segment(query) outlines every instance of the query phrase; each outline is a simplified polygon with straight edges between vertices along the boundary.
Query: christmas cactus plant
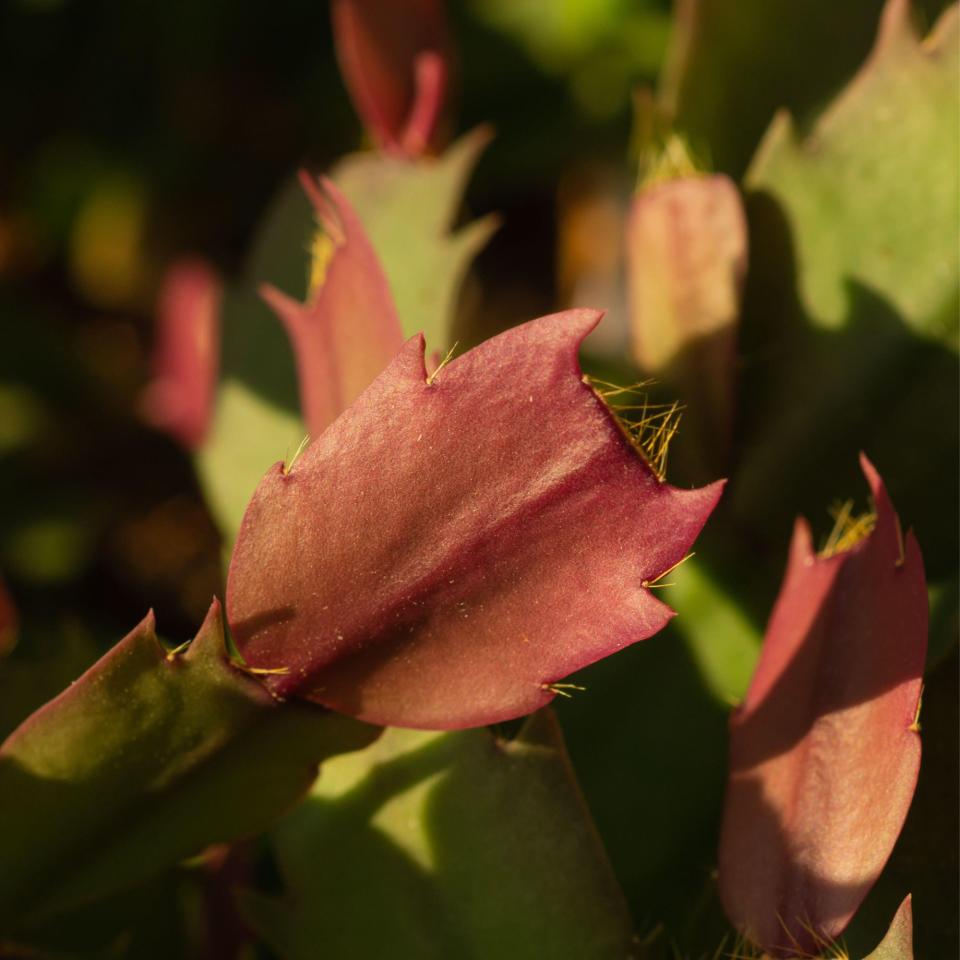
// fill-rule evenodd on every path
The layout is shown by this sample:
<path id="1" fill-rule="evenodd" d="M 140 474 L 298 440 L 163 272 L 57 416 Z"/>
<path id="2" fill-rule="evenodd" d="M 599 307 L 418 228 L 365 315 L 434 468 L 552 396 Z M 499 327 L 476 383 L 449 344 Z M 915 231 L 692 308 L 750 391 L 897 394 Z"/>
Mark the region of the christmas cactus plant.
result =
<path id="1" fill-rule="evenodd" d="M 150 611 L 104 642 L 78 622 L 44 618 L 43 577 L 31 577 L 29 539 L 0 555 L 0 822 L 0 957 L 650 958 L 759 957 L 907 960 L 956 950 L 956 511 L 958 8 L 940 3 L 821 4 L 678 2 L 658 85 L 635 92 L 633 150 L 620 143 L 621 168 L 565 184 L 557 213 L 559 281 L 551 310 L 497 312 L 496 275 L 476 259 L 498 245 L 499 216 L 466 217 L 464 195 L 479 160 L 511 147 L 482 125 L 456 138 L 455 93 L 478 77 L 463 12 L 429 0 L 333 0 L 328 11 L 331 47 L 369 148 L 290 175 L 267 212 L 242 270 L 181 250 L 157 277 L 152 365 L 135 379 L 126 429 L 172 441 L 212 536 L 204 551 L 214 568 L 189 640 Z M 475 4 L 483 33 L 523 46 L 590 99 L 605 68 L 565 33 L 558 5 Z M 29 497 L 30 409 L 0 359 L 0 472 L 9 471 L 8 500 Z M 583 17 L 617 56 L 666 17 L 651 5 L 637 20 L 616 5 Z M 131 556 L 163 568 L 172 559 L 147 536 L 131 537 Z M 825 508 L 834 523 L 814 534 Z"/>

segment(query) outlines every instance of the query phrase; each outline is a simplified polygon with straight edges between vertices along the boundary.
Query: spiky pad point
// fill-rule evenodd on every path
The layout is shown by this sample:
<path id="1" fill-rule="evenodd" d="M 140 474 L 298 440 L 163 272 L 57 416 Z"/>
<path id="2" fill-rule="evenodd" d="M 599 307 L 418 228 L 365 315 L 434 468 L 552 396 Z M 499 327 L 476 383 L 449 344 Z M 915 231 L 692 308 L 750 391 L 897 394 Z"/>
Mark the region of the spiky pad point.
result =
<path id="1" fill-rule="evenodd" d="M 904 822 L 916 785 L 921 749 L 917 720 L 927 639 L 927 598 L 922 557 L 912 532 L 904 537 L 880 476 L 865 457 L 860 460 L 875 502 L 876 528 L 843 552 L 815 555 L 807 523 L 797 521 L 785 579 L 768 625 L 760 660 L 744 703 L 731 717 L 730 772 L 720 846 L 720 891 L 728 916 L 741 931 L 769 952 L 786 956 L 814 952 L 822 942 L 839 937 L 881 872 Z"/>
<path id="2" fill-rule="evenodd" d="M 554 698 L 549 683 L 660 630 L 673 613 L 644 587 L 686 554 L 717 501 L 722 484 L 685 492 L 661 482 L 632 446 L 599 396 L 583 382 L 576 351 L 601 314 L 576 310 L 538 319 L 503 334 L 448 364 L 428 384 L 420 336 L 409 341 L 387 370 L 305 453 L 291 472 L 273 467 L 252 498 L 238 536 L 228 578 L 228 615 L 236 642 L 250 665 L 289 669 L 265 680 L 279 697 L 303 696 L 354 716 L 385 725 L 446 729 L 481 725 L 527 714 Z"/>
<path id="3" fill-rule="evenodd" d="M 357 214 L 332 181 L 324 178 L 318 184 L 305 172 L 300 180 L 313 205 L 322 230 L 314 242 L 310 292 L 306 303 L 300 303 L 268 284 L 260 288 L 264 298 L 285 324 L 296 357 L 302 412 L 311 434 L 317 436 L 358 396 L 387 365 L 404 341 L 386 278 Z"/>
<path id="4" fill-rule="evenodd" d="M 873 950 L 864 960 L 913 960 L 914 955 L 913 946 L 913 929 L 912 896 L 908 894 L 899 907 L 884 938 L 874 951 Z"/>

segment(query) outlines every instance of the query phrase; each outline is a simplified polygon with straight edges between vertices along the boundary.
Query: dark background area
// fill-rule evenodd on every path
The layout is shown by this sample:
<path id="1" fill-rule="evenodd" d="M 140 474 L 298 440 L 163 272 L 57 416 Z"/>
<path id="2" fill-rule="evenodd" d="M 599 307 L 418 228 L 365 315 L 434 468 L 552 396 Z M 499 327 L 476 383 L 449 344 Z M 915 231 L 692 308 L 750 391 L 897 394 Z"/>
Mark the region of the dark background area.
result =
<path id="1" fill-rule="evenodd" d="M 108 644 L 153 606 L 165 634 L 190 636 L 220 582 L 217 540 L 183 451 L 142 423 L 137 404 L 149 370 L 153 307 L 162 270 L 174 257 L 191 251 L 207 257 L 229 277 L 239 271 L 257 223 L 274 192 L 299 163 L 320 170 L 364 142 L 334 58 L 327 4 L 279 0 L 266 6 L 217 2 L 125 3 L 21 0 L 0 8 L 0 405 L 0 566 L 30 623 L 70 616 L 92 625 Z M 480 3 L 450 5 L 459 56 L 457 131 L 492 122 L 497 134 L 468 189 L 469 214 L 499 211 L 504 223 L 477 265 L 481 309 L 497 309 L 502 326 L 554 308 L 556 193 L 563 174 L 581 165 L 623 162 L 629 135 L 631 86 L 652 81 L 666 42 L 668 3 L 636 4 L 631 23 L 643 42 L 625 57 L 622 15 L 594 18 L 591 30 L 560 22 L 555 30 L 499 29 Z M 606 86 L 584 92 L 580 77 L 595 77 L 599 66 Z"/>

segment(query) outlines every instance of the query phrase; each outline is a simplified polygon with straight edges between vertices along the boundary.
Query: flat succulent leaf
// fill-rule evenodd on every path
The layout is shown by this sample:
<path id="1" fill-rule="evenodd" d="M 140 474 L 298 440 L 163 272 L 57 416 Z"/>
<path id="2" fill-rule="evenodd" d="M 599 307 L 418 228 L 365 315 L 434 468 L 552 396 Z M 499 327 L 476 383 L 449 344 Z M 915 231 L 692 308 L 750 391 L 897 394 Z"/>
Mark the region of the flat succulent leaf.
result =
<path id="1" fill-rule="evenodd" d="M 302 410 L 309 432 L 316 437 L 375 379 L 402 346 L 403 337 L 386 278 L 356 214 L 332 182 L 324 178 L 319 185 L 305 173 L 301 182 L 314 207 L 322 231 L 315 244 L 312 286 L 304 304 L 266 284 L 261 293 L 285 325 L 295 354 Z"/>
<path id="2" fill-rule="evenodd" d="M 167 431 L 190 450 L 198 448 L 206 436 L 211 416 L 219 362 L 222 285 L 219 277 L 206 262 L 196 259 L 185 259 L 172 265 L 163 280 L 157 312 L 157 334 L 153 357 L 153 376 L 143 399 L 146 415 L 154 425 Z"/>
<path id="3" fill-rule="evenodd" d="M 883 0 L 853 0 L 840 4 L 817 0 L 800 4 L 782 0 L 740 0 L 736 5 L 717 0 L 680 0 L 675 13 L 672 45 L 661 80 L 661 101 L 675 115 L 677 127 L 691 140 L 696 152 L 710 158 L 713 168 L 739 177 L 775 112 L 784 107 L 805 118 L 848 80 L 868 52 Z"/>
<path id="4" fill-rule="evenodd" d="M 334 0 L 331 7 L 336 53 L 345 82 L 356 109 L 369 133 L 380 148 L 390 152 L 417 156 L 443 135 L 438 125 L 443 110 L 452 56 L 450 37 L 447 29 L 443 0 Z"/>
<path id="5" fill-rule="evenodd" d="M 913 928 L 912 899 L 909 894 L 901 904 L 883 940 L 864 960 L 913 960 Z"/>
<path id="6" fill-rule="evenodd" d="M 256 291 L 265 282 L 299 300 L 309 299 L 310 251 L 316 246 L 317 226 L 314 210 L 300 182 L 293 178 L 279 191 L 256 238 L 242 282 L 227 291 L 223 308 L 221 378 L 211 428 L 197 461 L 201 479 L 228 548 L 236 535 L 246 504 L 269 465 L 292 456 L 308 431 L 301 416 L 294 354 L 283 327 Z M 467 178 L 490 134 L 482 129 L 464 137 L 440 156 L 412 159 L 373 153 L 354 154 L 339 163 L 331 177 L 360 220 L 388 281 L 393 301 L 407 336 L 425 330 L 432 350 L 449 347 L 457 295 L 470 261 L 486 241 L 495 226 L 489 217 L 451 232 Z"/>
<path id="7" fill-rule="evenodd" d="M 957 475 L 941 468 L 958 457 L 958 366 L 956 357 L 960 248 L 956 227 L 958 129 L 943 119 L 959 111 L 957 13 L 952 7 L 923 42 L 914 34 L 904 0 L 893 0 L 887 5 L 874 52 L 845 91 L 826 110 L 808 135 L 799 137 L 785 115 L 774 123 L 746 178 L 753 255 L 746 291 L 742 343 L 744 358 L 740 408 L 743 457 L 730 498 L 738 519 L 764 540 L 774 531 L 785 530 L 795 510 L 816 511 L 852 483 L 851 435 L 880 463 L 892 496 L 915 523 L 932 578 L 952 577 L 956 571 Z"/>
<path id="8" fill-rule="evenodd" d="M 556 719 L 546 710 L 529 718 L 514 740 L 499 740 L 484 729 L 435 734 L 390 728 L 371 748 L 329 761 L 309 798 L 272 830 L 272 842 L 286 888 L 283 899 L 245 895 L 246 917 L 269 945 L 287 960 L 315 957 L 320 949 L 332 956 L 473 957 L 621 960 L 635 955 L 628 913 L 573 777 Z"/>
<path id="9" fill-rule="evenodd" d="M 295 358 L 289 337 L 271 307 L 263 300 L 258 290 L 267 283 L 298 299 L 308 298 L 312 253 L 318 230 L 315 211 L 299 177 L 292 177 L 275 195 L 257 232 L 242 278 L 226 290 L 222 311 L 222 352 L 219 384 L 210 431 L 197 456 L 197 467 L 206 495 L 224 539 L 227 557 L 251 493 L 269 466 L 294 454 L 308 430 L 301 415 Z"/>
<path id="10" fill-rule="evenodd" d="M 492 136 L 487 128 L 479 128 L 459 139 L 439 156 L 413 159 L 364 152 L 344 158 L 330 175 L 356 211 L 386 273 L 404 332 L 409 336 L 423 331 L 430 350 L 446 351 L 454 342 L 453 328 L 458 291 L 471 261 L 486 243 L 496 227 L 495 217 L 485 217 L 453 230 L 467 178 Z"/>
<path id="11" fill-rule="evenodd" d="M 553 681 L 661 629 L 673 613 L 646 587 L 685 555 L 720 496 L 721 483 L 687 492 L 660 481 L 598 395 L 583 379 L 577 357 L 579 344 L 600 318 L 585 309 L 538 319 L 496 337 L 426 377 L 422 337 L 411 339 L 391 365 L 288 471 L 277 466 L 263 479 L 244 518 L 229 571 L 227 609 L 234 637 L 248 664 L 287 670 L 266 680 L 278 696 L 305 696 L 353 716 L 382 724 L 445 729 L 484 724 L 529 713 L 553 699 Z"/>
<path id="12" fill-rule="evenodd" d="M 955 6 L 947 12 L 924 43 L 911 26 L 909 0 L 887 0 L 874 49 L 854 80 L 821 116 L 807 136 L 799 136 L 788 114 L 778 114 L 752 163 L 746 181 L 749 189 L 776 197 L 793 229 L 801 303 L 814 324 L 833 329 L 847 322 L 850 295 L 847 283 L 852 279 L 884 297 L 916 332 L 957 345 L 955 297 L 960 280 L 960 262 L 949 253 L 958 249 L 956 209 L 959 200 L 956 162 L 960 129 L 943 118 L 956 112 L 960 99 L 956 78 L 960 65 L 959 22 Z"/>
<path id="13" fill-rule="evenodd" d="M 876 528 L 861 543 L 829 556 L 814 554 L 808 525 L 797 523 L 784 583 L 769 622 L 760 659 L 745 701 L 731 717 L 730 771 L 720 845 L 720 891 L 729 917 L 746 936 L 770 952 L 785 955 L 812 950 L 840 934 L 879 875 L 897 839 L 913 797 L 920 761 L 920 740 L 916 724 L 927 639 L 927 602 L 922 557 L 912 532 L 904 537 L 880 477 L 863 457 L 862 464 L 876 508 Z"/>
<path id="14" fill-rule="evenodd" d="M 314 779 L 319 760 L 337 751 L 355 749 L 368 742 L 375 731 L 301 704 L 279 707 L 260 682 L 231 665 L 226 657 L 219 607 L 216 601 L 197 637 L 184 652 L 167 653 L 157 641 L 151 615 L 64 692 L 22 723 L 0 747 L 0 816 L 5 826 L 0 836 L 0 929 L 12 933 L 37 919 L 107 895 L 142 880 L 211 844 L 254 833 L 292 804 Z"/>

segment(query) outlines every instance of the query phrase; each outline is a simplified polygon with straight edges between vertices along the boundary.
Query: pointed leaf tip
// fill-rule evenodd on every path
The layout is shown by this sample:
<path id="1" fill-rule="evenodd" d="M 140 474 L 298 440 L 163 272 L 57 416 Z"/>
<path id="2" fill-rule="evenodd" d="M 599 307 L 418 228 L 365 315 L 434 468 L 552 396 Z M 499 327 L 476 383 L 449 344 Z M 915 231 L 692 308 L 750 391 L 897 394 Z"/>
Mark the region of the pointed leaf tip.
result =
<path id="1" fill-rule="evenodd" d="M 913 945 L 913 929 L 912 896 L 908 894 L 899 907 L 884 938 L 877 947 L 865 960 L 913 960 L 914 956 Z"/>
<path id="2" fill-rule="evenodd" d="M 408 341 L 395 361 L 305 453 L 289 476 L 267 475 L 248 506 L 229 571 L 227 611 L 234 637 L 250 665 L 289 664 L 289 674 L 266 680 L 280 696 L 303 696 L 373 723 L 442 729 L 479 725 L 528 713 L 553 699 L 549 683 L 661 629 L 672 612 L 642 586 L 684 557 L 720 495 L 720 485 L 685 492 L 660 482 L 627 441 L 604 403 L 582 379 L 576 348 L 602 315 L 590 309 L 543 317 L 507 332 L 448 363 L 429 383 L 425 377 L 422 337 Z"/>
<path id="3" fill-rule="evenodd" d="M 720 845 L 720 891 L 728 916 L 745 935 L 773 954 L 784 955 L 839 937 L 883 868 L 901 828 L 912 799 L 920 762 L 920 740 L 915 728 L 927 639 L 927 602 L 922 557 L 911 534 L 903 552 L 899 544 L 899 523 L 877 472 L 865 458 L 861 462 L 877 506 L 877 527 L 853 546 L 829 556 L 813 555 L 808 524 L 798 520 L 784 582 L 768 625 L 760 659 L 744 704 L 731 717 L 730 771 Z"/>
<path id="4" fill-rule="evenodd" d="M 314 258 L 317 256 L 316 245 L 320 238 L 327 238 L 333 247 L 342 246 L 347 240 L 346 229 L 339 207 L 341 203 L 348 203 L 332 181 L 326 176 L 316 177 L 305 169 L 299 169 L 297 176 L 298 183 L 310 202 L 320 233 L 315 241 Z M 350 218 L 352 223 L 357 223 L 358 219 L 355 215 Z M 315 262 L 312 266 L 315 275 L 318 270 Z M 315 285 L 316 276 L 312 280 L 311 286 Z"/>
<path id="5" fill-rule="evenodd" d="M 339 189 L 326 177 L 318 183 L 307 176 L 301 178 L 323 228 L 316 246 L 311 288 L 306 304 L 298 302 L 267 284 L 261 288 L 261 295 L 282 321 L 291 340 L 296 360 L 302 410 L 311 436 L 318 436 L 386 366 L 402 344 L 402 334 L 388 283 L 357 215 Z"/>
<path id="6" fill-rule="evenodd" d="M 215 657 L 219 663 L 227 664 L 228 661 L 221 604 L 217 597 L 213 597 L 207 613 L 195 637 L 187 648 L 186 657 L 189 660 L 207 656 Z"/>

